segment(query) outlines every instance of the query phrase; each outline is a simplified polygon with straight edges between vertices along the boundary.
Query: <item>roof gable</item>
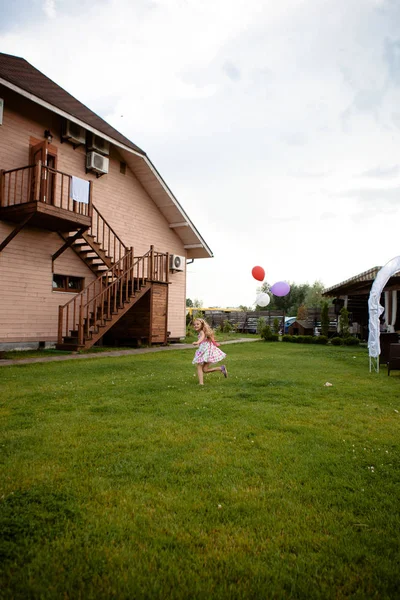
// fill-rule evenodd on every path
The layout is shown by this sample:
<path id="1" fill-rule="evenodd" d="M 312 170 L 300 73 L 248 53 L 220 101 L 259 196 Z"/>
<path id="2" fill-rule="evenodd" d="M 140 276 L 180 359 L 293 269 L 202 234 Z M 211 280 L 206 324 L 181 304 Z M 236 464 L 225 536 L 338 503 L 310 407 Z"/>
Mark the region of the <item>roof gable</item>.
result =
<path id="1" fill-rule="evenodd" d="M 0 82 L 17 92 L 44 106 L 49 110 L 71 119 L 101 135 L 116 145 L 135 175 L 148 193 L 166 219 L 170 228 L 174 229 L 183 244 L 189 258 L 207 258 L 213 256 L 212 252 L 144 151 L 116 130 L 100 117 L 29 63 L 25 59 L 0 52 Z"/>
<path id="2" fill-rule="evenodd" d="M 66 91 L 22 58 L 0 53 L 0 77 L 31 94 L 37 97 L 84 122 L 108 136 L 131 148 L 131 149 L 144 155 L 143 151 L 92 111 Z"/>

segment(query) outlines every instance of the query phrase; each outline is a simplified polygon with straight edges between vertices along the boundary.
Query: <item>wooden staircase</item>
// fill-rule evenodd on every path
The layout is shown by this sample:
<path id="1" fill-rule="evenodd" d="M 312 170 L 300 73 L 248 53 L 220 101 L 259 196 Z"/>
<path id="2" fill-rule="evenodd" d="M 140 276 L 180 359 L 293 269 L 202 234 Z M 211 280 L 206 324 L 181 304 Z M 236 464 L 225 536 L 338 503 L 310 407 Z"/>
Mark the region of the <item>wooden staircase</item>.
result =
<path id="1" fill-rule="evenodd" d="M 128 251 L 128 249 L 94 205 L 92 205 L 92 223 L 89 229 L 85 231 L 83 229 L 65 234 L 59 231 L 59 235 L 64 239 L 65 243 L 63 247 L 53 258 L 53 260 L 64 250 L 70 246 L 77 254 L 97 276 L 104 273 L 123 257 Z"/>
<path id="2" fill-rule="evenodd" d="M 152 246 L 147 253 L 140 257 L 135 257 L 132 248 L 118 261 L 104 271 L 83 290 L 66 304 L 59 307 L 59 320 L 57 349 L 73 351 L 88 349 L 101 339 L 104 334 L 145 294 L 149 291 L 154 283 L 168 283 L 168 254 L 157 253 Z"/>

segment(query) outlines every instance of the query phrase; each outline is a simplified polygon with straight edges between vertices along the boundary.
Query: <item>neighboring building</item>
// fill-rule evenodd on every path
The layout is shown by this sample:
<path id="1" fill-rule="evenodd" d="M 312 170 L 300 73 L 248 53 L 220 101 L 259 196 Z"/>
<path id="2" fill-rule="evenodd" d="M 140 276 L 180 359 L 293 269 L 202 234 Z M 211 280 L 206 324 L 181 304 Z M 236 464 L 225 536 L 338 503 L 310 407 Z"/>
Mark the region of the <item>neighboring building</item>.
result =
<path id="1" fill-rule="evenodd" d="M 377 266 L 355 276 L 349 279 L 323 290 L 322 296 L 334 298 L 336 313 L 338 316 L 342 307 L 346 307 L 350 314 L 350 320 L 352 327 L 351 331 L 364 340 L 368 339 L 368 324 L 369 318 L 368 301 L 372 285 L 378 273 L 382 267 Z M 389 278 L 382 292 L 380 303 L 386 309 L 382 317 L 382 333 L 390 330 L 398 332 L 400 329 L 400 294 L 396 293 L 400 290 L 400 273 L 397 273 Z"/>
<path id="2" fill-rule="evenodd" d="M 166 343 L 167 339 L 179 339 L 185 335 L 186 260 L 212 257 L 211 251 L 145 153 L 85 106 L 23 59 L 0 53 L 0 348 L 55 344 L 66 349 L 88 348 L 102 339 L 110 343 L 130 343 L 143 340 L 149 343 Z"/>
<path id="3" fill-rule="evenodd" d="M 301 320 L 295 320 L 288 328 L 288 335 L 314 335 L 314 323 L 309 321 Z"/>

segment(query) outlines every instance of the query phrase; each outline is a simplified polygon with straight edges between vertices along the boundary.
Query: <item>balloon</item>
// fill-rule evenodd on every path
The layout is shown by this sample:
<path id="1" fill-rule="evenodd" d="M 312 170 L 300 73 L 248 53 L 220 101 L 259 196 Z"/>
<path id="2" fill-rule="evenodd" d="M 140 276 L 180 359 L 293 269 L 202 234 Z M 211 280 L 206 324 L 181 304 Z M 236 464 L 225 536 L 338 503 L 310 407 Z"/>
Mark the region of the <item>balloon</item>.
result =
<path id="1" fill-rule="evenodd" d="M 263 281 L 265 277 L 265 272 L 263 268 L 259 266 L 255 266 L 252 270 L 252 275 L 255 279 L 259 281 Z"/>
<path id="2" fill-rule="evenodd" d="M 259 293 L 256 298 L 256 304 L 257 306 L 266 307 L 270 302 L 270 296 L 266 293 Z"/>
<path id="3" fill-rule="evenodd" d="M 282 297 L 287 295 L 290 291 L 290 285 L 286 282 L 282 281 L 280 282 L 276 282 L 270 289 L 270 290 L 275 296 Z"/>

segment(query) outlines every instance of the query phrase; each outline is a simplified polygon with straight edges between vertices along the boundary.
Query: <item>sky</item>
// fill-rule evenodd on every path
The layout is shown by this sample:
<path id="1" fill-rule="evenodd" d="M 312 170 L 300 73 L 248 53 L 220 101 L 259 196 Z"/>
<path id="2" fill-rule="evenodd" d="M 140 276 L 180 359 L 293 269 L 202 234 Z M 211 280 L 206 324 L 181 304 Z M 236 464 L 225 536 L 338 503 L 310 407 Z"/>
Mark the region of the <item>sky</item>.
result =
<path id="1" fill-rule="evenodd" d="M 187 296 L 205 306 L 253 306 L 260 283 L 251 276 L 253 266 L 263 266 L 267 282 L 322 283 L 327 288 L 400 255 L 400 0 L 191 0 L 0 0 L 0 51 L 25 58 L 145 151 L 214 254 L 212 259 L 197 259 L 187 267 Z"/>

